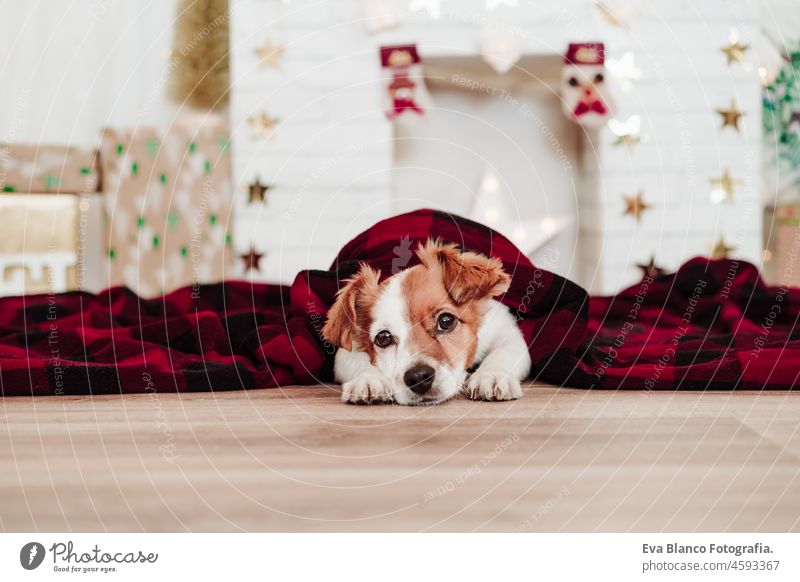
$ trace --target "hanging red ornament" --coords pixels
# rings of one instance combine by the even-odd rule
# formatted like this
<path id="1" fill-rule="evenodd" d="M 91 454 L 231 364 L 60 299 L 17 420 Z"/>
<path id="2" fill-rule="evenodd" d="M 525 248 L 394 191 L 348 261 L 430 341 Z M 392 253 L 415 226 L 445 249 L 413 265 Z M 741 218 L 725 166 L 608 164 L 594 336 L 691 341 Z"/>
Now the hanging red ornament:
<path id="1" fill-rule="evenodd" d="M 421 115 L 425 112 L 423 104 L 428 101 L 427 92 L 422 75 L 422 66 L 416 45 L 405 45 L 385 46 L 380 48 L 381 63 L 385 73 L 387 103 L 386 110 L 387 117 L 393 120 L 407 112 L 411 112 Z"/>
<path id="2" fill-rule="evenodd" d="M 613 114 L 613 105 L 607 88 L 605 66 L 604 47 L 603 43 L 592 42 L 590 43 L 571 43 L 565 56 L 565 63 L 562 73 L 562 103 L 565 114 L 578 123 L 588 127 L 598 127 L 606 122 Z"/>

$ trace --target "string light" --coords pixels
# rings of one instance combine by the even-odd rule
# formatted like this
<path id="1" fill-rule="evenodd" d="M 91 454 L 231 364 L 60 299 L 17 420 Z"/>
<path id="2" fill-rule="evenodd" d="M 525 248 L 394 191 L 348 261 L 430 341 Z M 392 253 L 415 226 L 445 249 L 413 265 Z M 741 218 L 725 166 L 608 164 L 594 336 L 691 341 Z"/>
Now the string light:
<path id="1" fill-rule="evenodd" d="M 556 220 L 549 216 L 540 219 L 540 226 L 542 230 L 546 235 L 550 235 L 555 233 L 558 225 Z"/>

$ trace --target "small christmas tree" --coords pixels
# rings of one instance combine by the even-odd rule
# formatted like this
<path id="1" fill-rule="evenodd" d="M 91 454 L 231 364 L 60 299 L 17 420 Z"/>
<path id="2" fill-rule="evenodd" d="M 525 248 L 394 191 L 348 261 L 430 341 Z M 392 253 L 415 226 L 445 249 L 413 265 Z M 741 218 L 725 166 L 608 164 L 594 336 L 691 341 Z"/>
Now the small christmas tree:
<path id="1" fill-rule="evenodd" d="M 765 85 L 763 101 L 763 118 L 768 154 L 772 154 L 773 161 L 777 166 L 779 177 L 776 190 L 779 202 L 800 202 L 800 48 L 789 53 L 786 64 L 778 71 L 773 81 Z"/>

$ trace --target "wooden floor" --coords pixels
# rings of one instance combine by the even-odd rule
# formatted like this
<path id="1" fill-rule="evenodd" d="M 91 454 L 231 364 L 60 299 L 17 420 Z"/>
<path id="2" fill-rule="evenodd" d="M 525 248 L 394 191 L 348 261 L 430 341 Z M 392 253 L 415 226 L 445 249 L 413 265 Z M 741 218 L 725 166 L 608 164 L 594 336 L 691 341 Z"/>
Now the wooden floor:
<path id="1" fill-rule="evenodd" d="M 0 529 L 8 531 L 230 531 L 695 531 L 800 531 L 800 396 L 784 393 L 605 393 L 530 385 L 521 402 L 489 403 L 460 400 L 429 408 L 345 406 L 339 402 L 338 387 L 308 387 L 209 394 L 76 398 L 0 399 Z"/>

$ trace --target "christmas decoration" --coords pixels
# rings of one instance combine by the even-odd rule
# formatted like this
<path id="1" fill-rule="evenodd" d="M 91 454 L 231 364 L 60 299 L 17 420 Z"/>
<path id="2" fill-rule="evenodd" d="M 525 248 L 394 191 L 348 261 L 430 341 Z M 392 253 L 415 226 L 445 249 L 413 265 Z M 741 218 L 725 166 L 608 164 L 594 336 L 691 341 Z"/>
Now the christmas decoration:
<path id="1" fill-rule="evenodd" d="M 775 192 L 779 203 L 800 200 L 800 83 L 798 83 L 798 71 L 800 71 L 800 49 L 789 53 L 783 66 L 777 70 L 772 80 L 764 86 L 762 118 L 765 132 L 770 146 L 764 149 L 768 161 L 775 165 L 777 171 L 771 171 L 767 174 L 770 178 L 778 181 L 769 189 Z"/>
<path id="2" fill-rule="evenodd" d="M 562 106 L 565 114 L 578 123 L 587 127 L 598 127 L 607 121 L 611 115 L 613 107 L 605 84 L 604 47 L 603 43 L 571 43 L 568 48 L 562 73 Z"/>
<path id="3" fill-rule="evenodd" d="M 108 225 L 108 257 L 111 284 L 123 284 L 146 296 L 162 293 L 185 285 L 213 282 L 223 279 L 231 257 L 230 242 L 231 193 L 230 156 L 227 146 L 227 126 L 222 120 L 212 116 L 201 125 L 176 122 L 164 136 L 152 128 L 122 129 L 105 129 L 101 139 L 101 157 Z M 155 139 L 159 145 L 154 155 L 149 153 L 146 144 Z"/>
<path id="4" fill-rule="evenodd" d="M 380 53 L 381 61 L 386 85 L 387 105 L 386 112 L 388 119 L 395 119 L 407 112 L 413 112 L 419 115 L 424 113 L 423 103 L 429 101 L 422 74 L 421 60 L 417 51 L 416 45 L 381 46 Z"/>
<path id="5" fill-rule="evenodd" d="M 99 253 L 94 253 L 99 242 L 89 235 L 93 226 L 99 235 L 99 195 L 17 193 L 0 193 L 0 226 L 4 234 L 0 242 L 0 295 L 15 295 L 39 293 L 54 293 L 87 288 L 87 269 L 92 269 Z M 100 273 L 93 273 L 91 278 L 98 279 Z"/>
<path id="6" fill-rule="evenodd" d="M 279 121 L 278 119 L 269 115 L 266 111 L 263 110 L 247 119 L 248 120 L 253 136 L 257 138 L 262 138 L 266 139 L 270 138 L 273 134 Z"/>
<path id="7" fill-rule="evenodd" d="M 609 119 L 608 124 L 609 129 L 618 137 L 613 145 L 623 145 L 629 147 L 641 142 L 640 132 L 641 124 L 641 119 L 639 115 L 633 115 L 625 122 L 615 119 Z"/>
<path id="8" fill-rule="evenodd" d="M 257 176 L 256 181 L 248 185 L 248 191 L 249 197 L 248 201 L 250 204 L 257 203 L 261 203 L 265 201 L 265 196 L 271 187 L 269 184 L 261 184 L 260 180 Z"/>
<path id="9" fill-rule="evenodd" d="M 725 242 L 723 237 L 721 237 L 713 244 L 711 252 L 711 258 L 714 259 L 728 258 L 729 254 L 734 251 L 736 247 L 727 245 Z"/>
<path id="10" fill-rule="evenodd" d="M 800 254 L 797 250 L 798 233 L 800 233 L 800 203 L 782 203 L 776 206 L 767 207 L 764 219 L 764 232 L 765 236 L 764 267 L 765 275 L 770 282 L 780 285 L 800 286 Z"/>
<path id="11" fill-rule="evenodd" d="M 287 21 L 257 32 L 254 22 L 273 22 L 274 16 L 286 16 L 300 6 L 294 2 L 292 11 L 276 9 L 278 0 L 258 0 L 235 5 L 233 24 L 241 38 L 250 38 L 249 42 L 233 44 L 235 70 L 251 71 L 252 83 L 235 84 L 232 114 L 239 141 L 234 149 L 238 167 L 251 170 L 239 177 L 242 185 L 237 211 L 252 214 L 255 229 L 266 229 L 273 225 L 281 192 L 303 187 L 305 167 L 312 169 L 324 161 L 321 147 L 330 148 L 327 137 L 316 147 L 299 150 L 292 145 L 295 141 L 302 145 L 305 135 L 321 135 L 328 130 L 332 118 L 344 123 L 355 113 L 358 125 L 348 141 L 388 143 L 393 123 L 399 127 L 396 138 L 438 135 L 453 123 L 461 144 L 479 137 L 482 129 L 443 119 L 438 108 L 428 107 L 419 94 L 426 83 L 418 83 L 413 71 L 418 66 L 423 72 L 429 89 L 437 88 L 434 98 L 441 92 L 442 105 L 453 106 L 478 118 L 492 118 L 499 124 L 514 120 L 514 110 L 530 106 L 533 115 L 520 114 L 550 128 L 555 136 L 549 139 L 553 148 L 556 137 L 564 149 L 562 165 L 537 164 L 544 193 L 549 191 L 548 183 L 564 182 L 558 168 L 566 168 L 569 163 L 576 176 L 586 176 L 573 203 L 580 211 L 581 219 L 575 228 L 579 236 L 571 232 L 555 242 L 566 253 L 578 252 L 585 264 L 595 264 L 597 276 L 592 278 L 593 292 L 610 294 L 625 280 L 624 273 L 636 273 L 632 263 L 648 258 L 649 251 L 656 253 L 659 261 L 672 268 L 690 256 L 709 255 L 710 245 L 720 233 L 724 234 L 726 242 L 737 246 L 737 258 L 752 261 L 758 257 L 759 229 L 739 227 L 737 221 L 752 197 L 744 193 L 760 189 L 761 167 L 758 145 L 743 137 L 758 119 L 759 87 L 755 69 L 749 76 L 735 59 L 729 70 L 725 66 L 726 57 L 720 48 L 726 45 L 729 28 L 735 25 L 741 33 L 740 45 L 751 45 L 743 51 L 746 60 L 755 64 L 758 24 L 757 10 L 737 11 L 737 18 L 718 14 L 710 31 L 710 42 L 704 49 L 702 39 L 692 37 L 695 27 L 686 28 L 686 10 L 671 9 L 655 13 L 648 4 L 637 2 L 642 8 L 640 21 L 631 21 L 637 10 L 626 8 L 627 0 L 604 0 L 600 5 L 617 20 L 618 29 L 601 20 L 601 9 L 588 4 L 585 22 L 571 7 L 562 15 L 559 10 L 536 9 L 535 3 L 519 2 L 515 8 L 507 2 L 481 0 L 466 7 L 455 0 L 444 0 L 432 4 L 440 20 L 432 20 L 423 3 L 414 3 L 417 13 L 409 11 L 410 0 L 357 0 L 347 13 L 357 20 L 365 16 L 369 7 L 376 6 L 376 29 L 383 28 L 383 15 L 387 26 L 403 26 L 369 37 L 363 28 L 353 36 L 353 27 L 336 27 L 325 9 L 311 18 L 315 23 L 300 22 L 302 15 L 298 13 Z M 568 42 L 604 41 L 603 90 L 613 99 L 610 105 L 604 103 L 609 112 L 599 129 L 580 136 L 578 142 L 573 142 L 574 131 L 563 135 L 554 122 L 542 95 L 526 90 L 521 83 L 536 82 L 522 79 L 520 66 L 540 76 L 546 75 L 548 66 L 541 54 L 542 43 L 563 53 L 567 52 Z M 380 205 L 391 208 L 403 205 L 413 190 L 415 177 L 408 171 L 398 183 L 389 183 L 397 173 L 386 172 L 395 165 L 414 160 L 420 153 L 427 154 L 428 148 L 419 141 L 404 139 L 400 152 L 402 159 L 393 156 L 375 155 L 372 149 L 348 150 L 347 167 L 353 166 L 376 182 L 375 191 L 381 193 Z M 324 103 L 325 107 L 309 110 L 285 90 L 265 101 L 253 101 L 254 94 L 267 95 L 275 88 L 270 83 L 279 71 L 281 77 L 304 79 L 301 89 L 317 94 L 340 78 L 339 85 L 371 87 L 377 80 L 380 101 L 392 121 L 382 125 L 369 125 L 368 117 L 361 115 L 369 105 L 370 96 L 366 94 L 357 99 L 343 94 Z M 395 71 L 384 61 L 370 70 L 363 67 L 330 67 L 330 47 L 343 46 L 352 55 L 382 45 L 411 45 L 414 50 L 398 51 L 391 62 L 398 67 L 399 82 L 395 83 Z M 272 115 L 284 120 L 297 118 L 304 125 L 299 130 L 303 135 L 284 135 L 290 125 L 282 123 L 266 147 L 262 147 L 254 166 L 253 141 L 249 124 L 241 131 L 242 124 L 262 106 Z M 272 270 L 269 275 L 276 278 L 288 277 L 308 262 L 297 249 L 304 248 L 302 229 L 291 229 L 284 242 L 292 251 L 283 255 L 281 268 Z M 249 195 L 246 182 L 253 182 L 258 174 L 267 182 L 275 179 L 274 168 L 287 167 L 286 175 L 266 196 L 273 211 L 257 213 L 255 204 L 246 205 Z M 709 180 L 720 177 L 727 165 L 732 179 L 747 179 L 747 185 L 735 186 L 735 204 L 718 207 L 712 205 L 708 198 L 713 188 Z M 266 68 L 261 75 L 252 49 L 269 38 L 275 43 L 287 46 L 278 71 Z M 346 187 L 351 170 L 327 172 L 325 178 L 315 180 L 313 195 L 331 199 Z M 692 204 L 713 206 L 719 231 L 713 234 L 711 220 L 704 235 L 700 224 L 686 225 L 668 216 L 689 216 Z M 503 63 L 468 63 L 469 55 L 500 56 L 506 48 L 512 48 L 517 39 L 524 56 L 501 78 L 501 72 Z M 617 252 L 617 247 L 602 243 L 607 237 L 618 238 L 635 231 L 642 255 L 627 260 Z M 529 239 L 536 236 L 540 207 L 530 199 L 544 194 L 538 191 L 526 195 L 517 212 L 533 226 L 524 230 Z M 447 155 L 443 147 L 430 147 L 430 166 L 443 168 L 448 172 L 464 172 L 464 162 Z M 657 33 L 671 29 L 682 31 L 678 44 L 687 45 L 693 66 L 681 66 L 675 55 L 675 43 Z M 654 208 L 642 210 L 638 215 L 622 213 L 626 207 L 623 194 L 634 196 L 640 186 L 645 190 L 643 200 Z M 686 242 L 671 249 L 671 257 L 664 256 L 653 240 L 648 242 L 647 235 L 658 230 L 660 224 L 668 237 L 664 240 Z M 736 110 L 745 113 L 738 121 L 739 134 L 734 126 L 726 126 L 717 133 L 724 120 L 715 108 L 728 109 L 734 96 Z M 470 174 L 462 175 L 473 193 L 477 194 L 483 168 L 482 161 Z M 457 198 L 444 196 L 439 201 L 444 211 L 468 211 L 471 201 L 459 208 Z M 483 33 L 488 28 L 506 34 L 512 42 L 501 50 L 489 48 L 499 38 Z M 516 180 L 506 169 L 500 153 L 498 160 L 487 159 L 505 179 Z M 702 201 L 686 194 L 698 184 L 685 178 L 687 171 L 699 180 Z M 305 33 L 320 27 L 325 30 L 325 39 L 317 43 Z M 568 87 L 573 92 L 573 107 L 568 108 L 569 117 L 574 120 L 573 110 L 582 94 L 579 88 Z M 676 154 L 687 137 L 691 131 L 691 151 L 682 156 Z M 721 83 L 720 73 L 732 72 L 734 85 Z M 572 215 L 553 206 L 549 211 L 557 219 Z M 335 213 L 325 218 L 337 228 L 342 218 Z M 247 241 L 241 239 L 236 246 L 237 254 L 247 252 Z M 537 140 L 550 132 L 544 127 L 533 128 Z M 747 176 L 739 165 L 742 160 L 753 160 Z M 680 128 L 676 124 L 676 98 L 682 111 Z M 657 193 L 652 184 L 657 183 L 670 199 L 666 205 L 661 192 Z M 721 164 L 713 154 L 724 141 Z M 698 131 L 704 116 L 712 131 Z M 274 258 L 271 254 L 262 263 L 266 272 Z M 255 242 L 257 249 L 270 250 L 262 239 Z M 308 216 L 297 214 L 296 221 L 313 222 Z M 499 101 L 508 96 L 510 107 L 504 109 Z M 583 270 L 570 271 L 579 279 L 586 276 Z M 372 27 L 366 18 L 355 27 Z M 584 120 L 590 122 L 595 113 L 584 113 Z M 516 105 L 511 105 L 511 96 L 520 101 Z M 322 76 L 308 74 L 316 68 Z M 759 58 L 758 65 L 772 66 Z M 689 234 L 678 232 L 692 226 Z M 579 72 L 589 68 L 575 65 Z M 453 81 L 457 73 L 463 81 Z M 634 181 L 627 179 L 634 174 L 638 176 Z M 659 173 L 664 173 L 664 179 L 657 179 Z M 662 224 L 663 212 L 668 219 Z M 439 196 L 431 191 L 426 196 Z M 690 96 L 687 88 L 695 88 Z M 573 125 L 564 118 L 563 124 Z M 377 61 L 378 54 L 373 53 L 373 59 Z M 560 78 L 557 91 L 561 92 Z M 622 27 L 634 33 L 629 35 Z M 496 88 L 494 96 L 488 93 Z M 511 58 L 501 59 L 510 63 Z M 800 119 L 793 124 L 800 126 Z M 297 149 L 297 156 L 290 154 Z"/>
<path id="12" fill-rule="evenodd" d="M 274 44 L 271 40 L 267 40 L 264 44 L 258 47 L 254 51 L 259 59 L 259 66 L 263 68 L 278 65 L 285 49 L 281 46 Z"/>
<path id="13" fill-rule="evenodd" d="M 480 52 L 483 59 L 499 74 L 505 74 L 518 62 L 522 55 L 522 53 L 517 36 L 507 34 L 495 29 L 488 28 L 481 34 L 480 41 Z"/>
<path id="14" fill-rule="evenodd" d="M 635 55 L 630 51 L 626 51 L 620 59 L 607 58 L 606 66 L 611 80 L 615 81 L 620 87 L 624 93 L 631 93 L 633 86 L 633 81 L 641 80 L 641 70 L 635 64 Z"/>
<path id="15" fill-rule="evenodd" d="M 745 114 L 736 108 L 736 104 L 734 99 L 731 103 L 731 107 L 727 109 L 719 108 L 714 109 L 722 118 L 722 128 L 729 126 L 739 131 L 739 125 L 738 125 L 740 118 Z"/>
<path id="16" fill-rule="evenodd" d="M 729 170 L 726 168 L 720 177 L 712 179 L 711 183 L 714 187 L 711 193 L 711 198 L 712 202 L 717 203 L 734 200 L 733 199 L 735 192 L 735 187 L 740 184 L 740 180 L 734 180 L 730 174 Z"/>
<path id="17" fill-rule="evenodd" d="M 642 213 L 646 210 L 652 207 L 643 200 L 644 192 L 639 190 L 634 196 L 624 195 L 625 203 L 626 207 L 622 215 L 632 215 L 637 222 L 640 218 Z"/>
<path id="18" fill-rule="evenodd" d="M 423 113 L 422 108 L 418 105 L 414 99 L 414 90 L 416 86 L 414 82 L 407 78 L 398 78 L 393 80 L 389 87 L 389 92 L 393 102 L 393 108 L 389 115 L 390 118 L 396 117 L 406 111 L 413 111 L 419 114 Z"/>
<path id="19" fill-rule="evenodd" d="M 195 107 L 206 109 L 220 108 L 226 106 L 228 101 L 230 80 L 229 65 L 229 11 L 228 0 L 180 0 L 176 11 L 177 17 L 173 47 L 173 63 L 169 68 L 172 74 L 170 92 L 174 100 L 181 104 L 186 103 Z"/>
<path id="20" fill-rule="evenodd" d="M 38 192 L 89 193 L 97 191 L 99 182 L 97 162 L 95 150 L 67 146 L 47 145 L 5 144 L 0 147 L 0 192 Z"/>
<path id="21" fill-rule="evenodd" d="M 741 63 L 745 63 L 745 52 L 749 49 L 748 45 L 741 44 L 739 41 L 739 34 L 737 30 L 733 29 L 729 36 L 729 44 L 720 48 L 720 49 L 726 57 L 729 66 L 736 62 Z"/>
<path id="22" fill-rule="evenodd" d="M 409 11 L 416 12 L 426 11 L 431 18 L 438 19 L 441 15 L 441 0 L 411 0 L 409 7 Z"/>
<path id="23" fill-rule="evenodd" d="M 246 273 L 252 270 L 260 272 L 260 261 L 265 255 L 256 251 L 255 248 L 251 246 L 250 250 L 246 253 L 239 256 L 243 263 L 244 272 Z"/>
<path id="24" fill-rule="evenodd" d="M 650 278 L 654 279 L 664 274 L 665 274 L 665 270 L 655 264 L 655 258 L 652 254 L 650 258 L 646 263 L 637 263 L 636 267 L 642 271 L 643 278 Z"/>
<path id="25" fill-rule="evenodd" d="M 4 235 L 0 241 L 0 295 L 53 292 L 73 290 L 97 289 L 103 277 L 99 267 L 102 263 L 102 218 L 100 197 L 97 192 L 100 173 L 95 150 L 44 144 L 7 144 L 0 147 L 0 225 Z"/>

